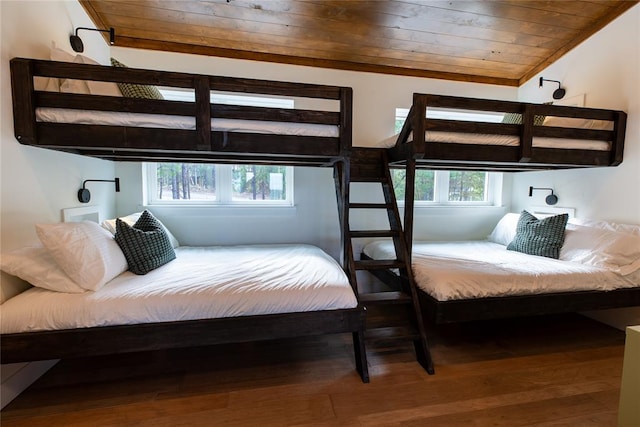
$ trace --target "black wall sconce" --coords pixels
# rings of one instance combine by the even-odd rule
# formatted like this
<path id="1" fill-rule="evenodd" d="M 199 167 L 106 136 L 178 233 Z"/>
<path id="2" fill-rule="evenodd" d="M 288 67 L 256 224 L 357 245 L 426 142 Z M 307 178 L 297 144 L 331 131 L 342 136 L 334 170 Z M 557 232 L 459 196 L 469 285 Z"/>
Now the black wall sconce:
<path id="1" fill-rule="evenodd" d="M 73 50 L 80 53 L 84 51 L 84 47 L 83 43 L 81 39 L 78 35 L 78 31 L 80 30 L 95 31 L 109 33 L 110 39 L 110 45 L 115 45 L 115 31 L 113 27 L 109 28 L 108 30 L 88 28 L 86 27 L 77 27 L 74 34 L 70 36 L 70 43 Z"/>
<path id="2" fill-rule="evenodd" d="M 85 188 L 87 182 L 115 182 L 115 191 L 120 193 L 120 181 L 118 177 L 113 180 L 85 180 L 83 183 L 82 188 L 78 190 L 78 200 L 82 203 L 88 203 L 90 200 L 90 194 L 89 190 Z"/>
<path id="3" fill-rule="evenodd" d="M 550 205 L 554 205 L 558 202 L 558 198 L 554 193 L 552 188 L 537 188 L 530 186 L 529 189 L 529 197 L 532 197 L 534 189 L 535 190 L 546 190 L 551 191 L 551 194 L 546 197 L 545 200 L 546 204 Z"/>
<path id="4" fill-rule="evenodd" d="M 566 92 L 564 88 L 561 87 L 561 82 L 556 80 L 551 80 L 540 77 L 539 82 L 539 88 L 543 87 L 543 82 L 548 81 L 546 82 L 551 82 L 558 83 L 559 87 L 553 92 L 552 97 L 555 99 L 561 99 L 565 96 Z"/>

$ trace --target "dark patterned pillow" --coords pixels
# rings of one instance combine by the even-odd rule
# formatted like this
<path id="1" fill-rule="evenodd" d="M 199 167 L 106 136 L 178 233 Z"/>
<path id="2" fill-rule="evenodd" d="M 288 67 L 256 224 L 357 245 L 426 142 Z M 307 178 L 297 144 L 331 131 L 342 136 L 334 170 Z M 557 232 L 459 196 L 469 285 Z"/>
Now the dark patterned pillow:
<path id="1" fill-rule="evenodd" d="M 522 252 L 528 254 L 541 256 L 558 259 L 561 248 L 564 242 L 565 230 L 569 215 L 565 214 L 539 219 L 525 210 L 521 213 L 516 230 L 516 235 L 513 241 L 507 246 L 507 250 Z"/>
<path id="2" fill-rule="evenodd" d="M 509 124 L 522 124 L 522 114 L 518 113 L 505 113 L 502 120 L 502 123 Z M 534 115 L 534 126 L 542 126 L 546 117 L 547 116 L 541 115 Z"/>
<path id="3" fill-rule="evenodd" d="M 143 85 L 127 83 L 117 83 L 118 87 L 122 93 L 123 96 L 135 98 L 156 99 L 160 100 L 164 99 L 162 95 L 159 91 L 155 86 Z M 127 68 L 127 66 L 113 58 L 111 58 L 111 63 L 113 67 Z"/>
<path id="4" fill-rule="evenodd" d="M 502 120 L 502 123 L 507 124 L 522 124 L 522 114 L 518 113 L 505 113 Z M 543 126 L 546 116 L 544 115 L 534 115 L 533 122 L 534 126 Z M 545 102 L 544 105 L 551 105 L 553 102 Z"/>
<path id="5" fill-rule="evenodd" d="M 171 261 L 176 258 L 175 252 L 168 236 L 159 222 L 149 211 L 145 210 L 133 226 L 128 225 L 127 223 L 119 219 L 116 220 L 116 230 L 115 239 L 124 254 L 128 264 L 129 270 L 138 275 L 143 275 Z"/>

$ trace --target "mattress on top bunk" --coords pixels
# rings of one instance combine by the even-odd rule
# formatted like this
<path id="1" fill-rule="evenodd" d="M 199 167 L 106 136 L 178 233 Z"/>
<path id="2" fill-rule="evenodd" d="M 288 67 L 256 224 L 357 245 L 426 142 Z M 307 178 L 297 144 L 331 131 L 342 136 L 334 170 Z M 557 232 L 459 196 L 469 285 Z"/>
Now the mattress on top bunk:
<path id="1" fill-rule="evenodd" d="M 36 118 L 37 122 L 58 123 L 66 123 L 90 125 L 102 125 L 189 130 L 196 130 L 196 117 L 139 113 L 130 113 L 90 110 L 66 109 L 41 107 L 36 109 Z M 219 131 L 269 134 L 304 136 L 327 137 L 339 138 L 339 127 L 335 125 L 330 125 L 306 123 L 282 122 L 213 118 L 211 121 L 212 131 Z"/>
<path id="2" fill-rule="evenodd" d="M 488 241 L 463 241 L 459 242 L 413 242 L 412 264 L 415 280 L 419 288 L 439 301 L 561 292 L 596 290 L 603 291 L 640 286 L 640 277 L 623 276 L 607 269 L 579 263 L 525 254 L 506 250 L 506 246 Z M 370 257 L 376 259 L 395 259 L 392 241 L 375 241 L 365 246 L 363 252 Z"/>
<path id="3" fill-rule="evenodd" d="M 520 146 L 520 137 L 512 135 L 477 134 L 454 132 L 425 131 L 425 142 L 469 144 L 476 145 L 515 146 Z M 534 137 L 532 143 L 533 148 L 553 148 L 604 151 L 609 151 L 611 148 L 611 141 L 603 141 L 579 139 L 538 137 Z M 378 146 L 385 148 L 390 148 L 396 145 L 399 133 L 380 142 Z M 413 134 L 411 133 L 408 139 L 410 143 L 413 139 Z"/>
<path id="4" fill-rule="evenodd" d="M 34 287 L 4 302 L 0 315 L 0 330 L 2 334 L 48 330 L 56 330 L 103 326 L 189 320 L 353 308 L 357 306 L 357 301 L 345 273 L 336 261 L 320 249 L 309 245 L 247 245 L 223 247 L 177 247 L 175 260 L 142 276 L 127 272 L 121 274 L 97 291 L 76 294 L 51 291 Z"/>

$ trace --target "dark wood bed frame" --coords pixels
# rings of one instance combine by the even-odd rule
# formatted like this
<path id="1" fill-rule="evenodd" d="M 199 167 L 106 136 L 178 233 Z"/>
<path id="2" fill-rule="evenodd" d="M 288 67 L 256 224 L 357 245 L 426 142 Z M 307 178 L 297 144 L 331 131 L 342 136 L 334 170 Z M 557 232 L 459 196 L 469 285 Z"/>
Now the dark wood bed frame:
<path id="1" fill-rule="evenodd" d="M 621 163 L 623 156 L 627 114 L 622 111 L 482 99 L 414 93 L 412 106 L 395 145 L 390 151 L 390 161 L 396 164 L 404 165 L 408 159 L 415 160 L 418 167 L 445 169 L 461 169 L 491 171 L 515 171 L 615 166 Z M 459 110 L 507 113 L 518 113 L 522 115 L 522 124 L 513 124 L 461 121 L 426 118 L 427 108 L 441 108 Z M 476 134 L 486 134 L 519 136 L 520 146 L 481 145 L 458 143 L 425 142 L 425 131 L 437 131 Z M 532 147 L 534 137 L 545 137 L 611 141 L 610 151 L 605 151 Z M 534 116 L 545 116 L 577 118 L 612 121 L 614 126 L 612 131 L 534 125 Z M 408 142 L 412 133 L 413 140 Z"/>
<path id="2" fill-rule="evenodd" d="M 368 382 L 369 378 L 364 343 L 365 311 L 363 307 L 351 309 L 330 310 L 185 321 L 72 329 L 68 330 L 44 331 L 1 335 L 0 359 L 3 364 L 29 361 L 71 358 L 175 348 L 204 346 L 220 344 L 338 333 L 352 333 L 353 338 L 356 368 L 363 382 Z"/>
<path id="3" fill-rule="evenodd" d="M 10 61 L 12 87 L 15 136 L 19 143 L 116 161 L 241 162 L 302 165 L 328 165 L 350 153 L 352 130 L 352 88 L 345 87 L 271 81 L 80 64 L 19 58 Z M 196 130 L 167 129 L 117 126 L 37 122 L 35 111 L 40 107 L 169 115 L 193 117 L 196 123 Z M 34 77 L 89 80 L 143 84 L 194 90 L 195 102 L 144 99 L 39 91 L 34 89 Z M 339 125 L 339 137 L 300 136 L 216 131 L 211 128 L 211 118 L 271 121 L 305 124 Z M 224 105 L 211 103 L 210 91 L 334 100 L 339 104 L 339 111 L 325 111 Z"/>
<path id="4" fill-rule="evenodd" d="M 406 168 L 405 206 L 404 227 L 407 246 L 411 255 L 412 249 L 415 174 L 417 168 L 495 171 L 519 171 L 616 166 L 622 163 L 626 125 L 626 113 L 622 111 L 478 99 L 415 93 L 411 109 L 394 147 L 389 150 L 390 160 L 395 164 Z M 420 304 L 425 317 L 436 324 L 500 318 L 640 306 L 640 287 L 610 291 L 585 291 L 506 297 L 482 298 L 440 302 L 420 289 Z M 426 142 L 425 130 L 480 134 L 519 135 L 520 147 Z M 426 112 L 429 107 L 462 110 L 513 113 L 522 114 L 522 124 L 468 122 L 426 118 Z M 604 151 L 532 147 L 534 137 L 547 137 L 611 141 L 610 151 Z M 602 120 L 614 123 L 611 131 L 533 125 L 535 115 Z M 388 270 L 376 270 L 374 275 L 395 289 L 406 287 L 398 276 Z M 371 259 L 364 252 L 361 259 Z M 412 132 L 414 141 L 408 141 Z"/>
<path id="5" fill-rule="evenodd" d="M 352 88 L 342 87 L 269 81 L 67 63 L 17 58 L 11 60 L 11 73 L 15 136 L 19 143 L 117 161 L 159 161 L 278 164 L 314 166 L 331 166 L 336 162 L 345 162 L 351 147 Z M 0 359 L 2 364 L 30 361 L 56 359 L 283 338 L 321 334 L 352 333 L 356 368 L 363 382 L 369 382 L 368 369 L 364 344 L 365 308 L 360 305 L 355 308 L 214 319 L 72 329 L 9 334 L 1 334 Z M 194 89 L 196 103 L 35 91 L 34 80 L 35 76 L 143 84 Z M 195 117 L 196 130 L 164 129 L 36 122 L 35 111 L 39 107 L 177 115 Z M 222 118 L 336 125 L 340 128 L 338 138 L 212 131 L 211 117 Z M 339 111 L 296 110 L 222 105 L 209 102 L 211 90 L 228 92 L 337 100 Z"/>
<path id="6" fill-rule="evenodd" d="M 420 302 L 425 318 L 434 324 L 443 324 L 481 320 L 576 312 L 627 307 L 640 306 L 640 286 L 633 288 L 620 289 L 611 291 L 583 291 L 514 296 L 480 298 L 443 301 L 439 301 L 420 289 Z M 377 278 L 394 289 L 399 289 L 407 285 L 401 283 L 401 278 L 389 270 L 378 270 L 373 273 Z M 372 259 L 365 254 L 361 253 L 362 259 Z"/>

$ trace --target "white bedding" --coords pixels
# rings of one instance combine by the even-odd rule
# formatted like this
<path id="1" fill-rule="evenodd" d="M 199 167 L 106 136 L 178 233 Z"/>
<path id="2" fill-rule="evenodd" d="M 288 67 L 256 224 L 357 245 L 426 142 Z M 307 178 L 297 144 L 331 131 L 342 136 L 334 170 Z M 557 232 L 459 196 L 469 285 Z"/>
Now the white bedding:
<path id="1" fill-rule="evenodd" d="M 450 132 L 440 132 L 428 131 L 424 133 L 426 142 L 451 143 L 456 143 L 476 145 L 520 146 L 520 136 L 485 134 L 477 134 Z M 603 151 L 610 151 L 611 142 L 603 141 L 576 139 L 553 138 L 533 137 L 532 146 L 536 148 L 552 148 L 577 149 Z M 380 142 L 378 146 L 388 148 L 394 146 L 399 135 L 395 135 Z M 412 142 L 412 135 L 410 135 L 408 140 Z"/>
<path id="2" fill-rule="evenodd" d="M 583 264 L 524 254 L 519 252 L 507 251 L 505 246 L 487 241 L 469 241 L 465 242 L 414 242 L 412 264 L 416 283 L 421 289 L 440 301 L 500 296 L 507 296 L 588 290 L 610 290 L 638 286 L 630 277 L 625 277 L 606 269 Z M 395 259 L 395 254 L 391 241 L 376 241 L 365 246 L 364 253 L 375 259 Z"/>
<path id="3" fill-rule="evenodd" d="M 317 247 L 306 245 L 249 245 L 224 247 L 176 247 L 177 259 L 141 277 L 127 271 L 115 278 L 98 291 L 75 294 L 56 292 L 34 287 L 6 301 L 0 311 L 0 329 L 2 333 L 11 333 L 115 325 L 230 317 L 266 314 L 352 308 L 357 306 L 357 301 L 346 276 L 337 262 Z"/>
<path id="4" fill-rule="evenodd" d="M 41 107 L 36 109 L 36 120 L 40 122 L 59 123 L 69 123 L 93 125 L 110 125 L 136 127 L 194 130 L 196 126 L 195 117 L 156 114 L 130 113 L 87 110 L 49 108 Z M 212 130 L 219 131 L 240 132 L 285 135 L 327 137 L 339 137 L 339 126 L 331 125 L 262 121 L 215 118 L 211 120 Z"/>

